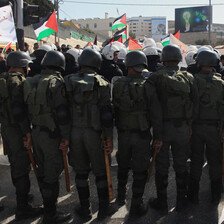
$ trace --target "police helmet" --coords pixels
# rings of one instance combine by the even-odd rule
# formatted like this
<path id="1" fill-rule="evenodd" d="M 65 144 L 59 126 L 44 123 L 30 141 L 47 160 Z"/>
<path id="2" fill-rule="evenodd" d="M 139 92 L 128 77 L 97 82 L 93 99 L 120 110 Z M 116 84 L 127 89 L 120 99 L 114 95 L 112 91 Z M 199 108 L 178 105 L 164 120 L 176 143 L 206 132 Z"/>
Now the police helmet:
<path id="1" fill-rule="evenodd" d="M 28 54 L 22 51 L 15 51 L 10 53 L 9 54 L 7 57 L 6 62 L 7 66 L 12 67 L 26 67 L 30 64 L 28 63 L 33 63 L 30 57 L 30 56 L 26 55 Z"/>
<path id="2" fill-rule="evenodd" d="M 113 60 L 114 58 L 114 54 L 115 52 L 119 52 L 119 48 L 115 45 L 113 44 L 109 44 L 111 45 L 107 45 L 103 48 L 102 53 L 102 55 L 108 60 Z"/>
<path id="3" fill-rule="evenodd" d="M 102 58 L 99 52 L 96 51 L 90 48 L 85 48 L 87 49 L 84 49 L 82 53 L 78 59 L 79 66 L 80 65 L 91 67 L 98 69 L 100 69 L 102 60 Z"/>
<path id="4" fill-rule="evenodd" d="M 148 72 L 147 68 L 148 66 L 146 55 L 143 52 L 139 51 L 132 51 L 128 53 L 125 58 L 125 66 L 128 67 L 133 67 L 134 69 L 135 70 L 139 72 Z"/>
<path id="5" fill-rule="evenodd" d="M 62 68 L 60 69 L 65 70 L 65 57 L 62 53 L 57 51 L 51 50 L 52 51 L 48 51 L 45 55 L 41 63 L 42 66 L 53 66 L 58 68 Z"/>
<path id="6" fill-rule="evenodd" d="M 202 51 L 197 55 L 196 59 L 197 63 L 201 66 L 216 67 L 218 65 L 219 61 L 219 59 L 217 55 L 214 51 L 206 50 L 207 51 Z"/>
<path id="7" fill-rule="evenodd" d="M 182 61 L 182 56 L 180 48 L 176 45 L 167 45 L 163 48 L 162 52 L 161 61 L 165 62 L 174 61 L 178 61 L 178 62 Z"/>

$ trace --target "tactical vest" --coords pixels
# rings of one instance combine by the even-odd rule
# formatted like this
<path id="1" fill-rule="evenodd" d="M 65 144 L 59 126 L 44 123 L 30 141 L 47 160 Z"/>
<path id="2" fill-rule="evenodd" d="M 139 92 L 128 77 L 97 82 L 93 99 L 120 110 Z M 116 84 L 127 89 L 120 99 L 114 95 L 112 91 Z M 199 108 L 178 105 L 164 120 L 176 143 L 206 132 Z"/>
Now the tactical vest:
<path id="1" fill-rule="evenodd" d="M 197 86 L 198 84 L 199 100 L 199 110 L 198 119 L 207 120 L 213 120 L 213 119 L 217 120 L 222 119 L 224 115 L 224 111 L 223 98 L 224 97 L 223 88 L 224 83 L 219 74 L 215 74 L 211 72 L 205 77 L 205 74 L 203 74 L 199 73 L 195 75 Z"/>
<path id="2" fill-rule="evenodd" d="M 11 95 L 10 87 L 12 83 L 15 85 L 19 86 L 25 79 L 26 78 L 22 76 L 21 73 L 16 72 L 12 73 L 10 72 L 8 73 L 1 73 L 0 76 L 0 123 L 5 125 L 10 124 L 15 124 L 15 120 L 12 112 L 11 105 L 12 101 L 11 100 Z"/>
<path id="3" fill-rule="evenodd" d="M 56 128 L 54 107 L 51 93 L 50 89 L 54 87 L 57 80 L 58 80 L 63 83 L 63 79 L 59 73 L 54 73 L 56 74 L 51 74 L 47 75 L 43 74 L 32 77 L 27 78 L 24 84 L 24 100 L 28 106 L 28 110 L 31 122 L 34 125 L 46 127 L 51 131 L 53 132 Z"/>
<path id="4" fill-rule="evenodd" d="M 99 88 L 103 86 L 108 86 L 108 82 L 103 79 L 102 76 L 93 73 L 91 74 L 80 71 L 79 73 L 69 75 L 65 77 L 66 90 L 68 93 L 70 104 L 72 105 L 71 109 L 72 119 L 73 126 L 78 127 L 91 127 L 98 131 L 98 130 L 102 130 L 101 121 L 100 108 L 99 101 L 101 97 Z"/>
<path id="5" fill-rule="evenodd" d="M 121 77 L 114 83 L 113 92 L 113 105 L 115 109 L 115 119 L 116 125 L 118 129 L 127 130 L 139 130 L 143 131 L 147 130 L 150 126 L 149 125 L 149 113 L 147 109 L 147 105 L 145 100 L 144 89 L 144 85 L 146 80 L 142 78 L 135 78 Z"/>
<path id="6" fill-rule="evenodd" d="M 188 77 L 187 76 L 187 72 L 179 71 L 172 71 L 162 70 L 157 73 L 160 77 L 158 83 L 158 91 L 161 103 L 163 114 L 163 118 L 166 119 L 179 119 L 177 118 L 185 119 L 189 119 L 192 117 L 193 105 L 192 101 L 190 98 L 190 81 Z"/>

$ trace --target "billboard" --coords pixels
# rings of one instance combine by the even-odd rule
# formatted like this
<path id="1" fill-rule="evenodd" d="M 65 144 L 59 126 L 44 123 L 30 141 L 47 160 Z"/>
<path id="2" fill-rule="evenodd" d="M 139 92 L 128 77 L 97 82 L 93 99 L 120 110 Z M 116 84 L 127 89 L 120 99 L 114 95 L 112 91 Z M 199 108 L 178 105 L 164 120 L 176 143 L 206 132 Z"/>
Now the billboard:
<path id="1" fill-rule="evenodd" d="M 210 18 L 212 24 L 212 6 L 203 6 L 199 7 L 181 8 L 175 9 L 175 29 L 176 33 L 179 29 L 181 33 L 192 32 L 199 32 L 208 31 L 209 23 Z M 211 11 L 211 15 L 210 13 Z"/>
<path id="2" fill-rule="evenodd" d="M 152 38 L 156 39 L 157 40 L 164 38 L 166 35 L 166 18 L 155 18 L 157 19 L 152 19 Z"/>

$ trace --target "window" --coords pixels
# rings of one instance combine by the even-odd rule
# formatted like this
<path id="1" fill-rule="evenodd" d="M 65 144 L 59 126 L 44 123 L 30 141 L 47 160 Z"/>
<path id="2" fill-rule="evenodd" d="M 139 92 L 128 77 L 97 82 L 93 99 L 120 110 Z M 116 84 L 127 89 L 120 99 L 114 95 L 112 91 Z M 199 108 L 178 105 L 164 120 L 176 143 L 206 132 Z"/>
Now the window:
<path id="1" fill-rule="evenodd" d="M 97 23 L 94 23 L 94 28 L 97 28 Z"/>
<path id="2" fill-rule="evenodd" d="M 110 22 L 109 25 L 109 27 L 112 27 L 112 22 Z"/>
<path id="3" fill-rule="evenodd" d="M 86 24 L 86 28 L 89 28 L 89 24 Z"/>

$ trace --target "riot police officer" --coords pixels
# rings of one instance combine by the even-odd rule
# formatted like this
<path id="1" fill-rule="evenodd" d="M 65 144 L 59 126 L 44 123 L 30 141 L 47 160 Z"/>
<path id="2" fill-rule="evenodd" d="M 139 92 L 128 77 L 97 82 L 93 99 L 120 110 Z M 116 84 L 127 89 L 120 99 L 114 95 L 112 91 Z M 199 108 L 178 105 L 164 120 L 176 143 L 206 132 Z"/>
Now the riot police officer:
<path id="1" fill-rule="evenodd" d="M 24 87 L 24 98 L 28 108 L 33 128 L 32 132 L 33 146 L 35 158 L 38 168 L 38 181 L 43 200 L 44 208 L 44 214 L 43 223 L 49 224 L 50 223 L 60 223 L 70 219 L 70 213 L 66 214 L 61 212 L 57 212 L 56 208 L 57 200 L 59 193 L 59 176 L 63 169 L 63 163 L 62 150 L 68 151 L 70 126 L 70 115 L 67 101 L 65 97 L 65 88 L 63 79 L 60 72 L 65 69 L 65 58 L 63 54 L 57 51 L 51 51 L 46 52 L 41 64 L 42 68 L 41 74 L 35 76 L 26 80 Z"/>
<path id="2" fill-rule="evenodd" d="M 186 197 L 187 191 L 187 167 L 186 163 L 189 149 L 190 133 L 190 124 L 192 116 L 193 103 L 196 103 L 197 91 L 192 74 L 179 70 L 178 64 L 182 59 L 180 48 L 175 45 L 168 45 L 163 48 L 162 55 L 162 59 L 164 66 L 164 68 L 154 73 L 149 77 L 149 81 L 151 81 L 155 84 L 160 102 L 162 107 L 163 119 L 163 146 L 157 155 L 155 167 L 156 172 L 155 176 L 155 180 L 157 192 L 157 198 L 150 201 L 151 208 L 162 210 L 167 210 L 168 207 L 167 200 L 168 173 L 169 169 L 169 149 L 171 148 L 173 159 L 173 165 L 176 175 L 177 196 L 176 203 L 176 210 L 180 211 L 186 207 L 187 203 Z"/>
<path id="3" fill-rule="evenodd" d="M 30 190 L 30 181 L 29 177 L 30 167 L 30 161 L 24 145 L 28 148 L 31 144 L 31 132 L 26 107 L 23 98 L 23 87 L 29 68 L 29 63 L 33 63 L 30 58 L 25 52 L 20 52 L 16 51 L 9 54 L 6 61 L 9 68 L 8 73 L 2 73 L 0 77 L 1 82 L 0 87 L 0 96 L 1 100 L 0 105 L 0 113 L 1 131 L 4 148 L 9 159 L 11 171 L 12 182 L 16 189 L 16 197 L 17 205 L 15 215 L 15 220 L 20 220 L 37 216 L 41 214 L 42 212 L 41 208 L 32 208 L 28 201 L 28 194 Z M 24 143 L 22 138 L 26 139 Z"/>
<path id="4" fill-rule="evenodd" d="M 221 195 L 222 167 L 222 159 L 221 134 L 223 131 L 223 113 L 224 91 L 224 83 L 220 75 L 214 71 L 214 67 L 218 65 L 218 59 L 216 53 L 209 50 L 199 53 L 196 59 L 200 72 L 195 75 L 196 82 L 198 87 L 199 97 L 199 109 L 197 115 L 193 121 L 192 131 L 192 150 L 190 172 L 190 179 L 188 197 L 190 201 L 196 204 L 199 202 L 199 183 L 202 172 L 202 168 L 204 163 L 204 153 L 205 153 L 209 167 L 209 174 L 211 182 L 211 201 L 216 204 L 220 201 Z"/>
<path id="5" fill-rule="evenodd" d="M 115 121 L 118 131 L 118 151 L 117 155 L 118 167 L 118 196 L 117 201 L 119 205 L 125 204 L 126 188 L 130 162 L 132 165 L 133 174 L 132 197 L 131 207 L 129 217 L 139 217 L 143 215 L 147 212 L 143 202 L 143 197 L 150 157 L 150 143 L 152 138 L 150 132 L 151 124 L 153 128 L 153 135 L 154 145 L 158 150 L 162 145 L 162 116 L 161 107 L 157 97 L 155 88 L 141 76 L 141 72 L 147 72 L 147 59 L 143 52 L 135 51 L 127 53 L 125 60 L 125 64 L 128 70 L 128 74 L 126 77 L 122 77 L 115 81 L 113 89 L 113 102 L 115 114 Z"/>
<path id="6" fill-rule="evenodd" d="M 81 70 L 75 74 L 71 74 L 65 77 L 66 87 L 66 91 L 69 97 L 70 107 L 72 118 L 71 142 L 69 154 L 69 163 L 74 168 L 76 175 L 75 180 L 81 206 L 75 210 L 82 219 L 88 220 L 92 217 L 89 198 L 90 196 L 88 180 L 89 173 L 91 168 L 96 178 L 96 183 L 99 200 L 98 220 L 102 220 L 112 213 L 113 213 L 113 209 L 109 203 L 109 199 L 104 157 L 104 153 L 102 149 L 102 142 L 105 138 L 106 145 L 105 143 L 104 149 L 109 155 L 112 151 L 112 137 L 113 119 L 110 98 L 110 90 L 108 82 L 101 76 L 96 73 L 96 70 L 100 68 L 102 59 L 100 54 L 96 51 L 90 48 L 86 48 L 79 58 L 79 65 L 81 66 Z"/>

